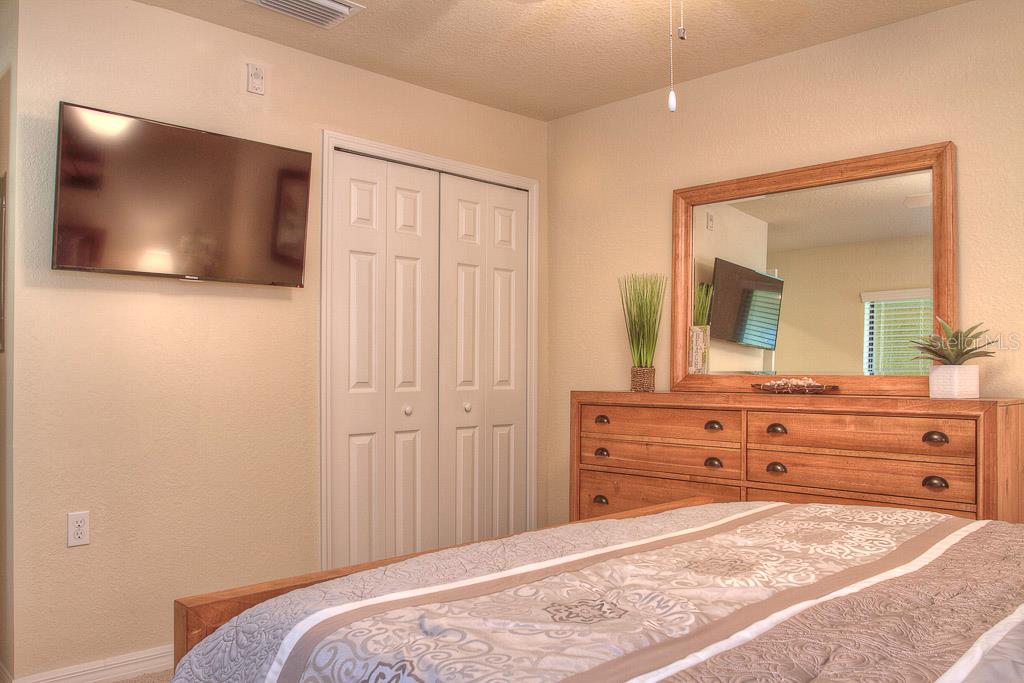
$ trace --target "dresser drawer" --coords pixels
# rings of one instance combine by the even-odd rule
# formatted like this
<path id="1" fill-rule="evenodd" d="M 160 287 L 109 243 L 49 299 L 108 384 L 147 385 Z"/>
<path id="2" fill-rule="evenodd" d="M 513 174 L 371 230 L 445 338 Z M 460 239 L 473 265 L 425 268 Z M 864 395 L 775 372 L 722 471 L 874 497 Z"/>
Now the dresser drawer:
<path id="1" fill-rule="evenodd" d="M 580 519 L 620 512 L 655 504 L 670 502 L 694 496 L 710 496 L 720 501 L 740 501 L 740 487 L 713 484 L 581 470 L 579 474 Z"/>
<path id="2" fill-rule="evenodd" d="M 897 496 L 929 500 L 942 500 L 969 503 L 975 503 L 975 467 L 941 462 L 918 462 L 862 457 L 750 450 L 747 457 L 747 480 Z"/>
<path id="3" fill-rule="evenodd" d="M 593 465 L 736 479 L 740 479 L 740 449 L 706 446 L 665 444 L 605 437 L 580 437 L 580 464 Z"/>
<path id="4" fill-rule="evenodd" d="M 747 501 L 764 501 L 785 502 L 798 504 L 819 503 L 842 505 L 851 505 L 906 508 L 952 515 L 972 519 L 976 519 L 976 513 L 970 512 L 922 506 L 908 506 L 823 495 L 817 495 L 794 492 L 787 492 L 752 488 L 747 491 Z"/>
<path id="5" fill-rule="evenodd" d="M 612 434 L 659 438 L 730 442 L 738 445 L 741 440 L 741 415 L 740 411 L 640 407 L 582 405 L 581 410 L 581 432 L 591 434 Z"/>
<path id="6" fill-rule="evenodd" d="M 749 412 L 748 416 L 747 443 L 754 447 L 769 447 L 784 446 L 926 455 L 931 456 L 974 457 L 976 447 L 975 424 L 973 420 L 957 419 L 806 413 Z"/>

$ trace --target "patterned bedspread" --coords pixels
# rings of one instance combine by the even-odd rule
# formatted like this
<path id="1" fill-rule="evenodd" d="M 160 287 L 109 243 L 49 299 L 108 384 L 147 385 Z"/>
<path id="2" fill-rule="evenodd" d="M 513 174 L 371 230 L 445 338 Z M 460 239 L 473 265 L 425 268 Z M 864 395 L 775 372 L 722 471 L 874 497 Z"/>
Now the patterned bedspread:
<path id="1" fill-rule="evenodd" d="M 184 657 L 173 682 L 222 681 L 371 681 L 375 683 L 505 681 L 1024 681 L 1024 525 L 966 520 L 929 512 L 889 508 L 748 502 L 698 506 L 633 519 L 600 521 L 545 530 L 438 552 L 294 591 L 261 604 L 229 621 Z"/>

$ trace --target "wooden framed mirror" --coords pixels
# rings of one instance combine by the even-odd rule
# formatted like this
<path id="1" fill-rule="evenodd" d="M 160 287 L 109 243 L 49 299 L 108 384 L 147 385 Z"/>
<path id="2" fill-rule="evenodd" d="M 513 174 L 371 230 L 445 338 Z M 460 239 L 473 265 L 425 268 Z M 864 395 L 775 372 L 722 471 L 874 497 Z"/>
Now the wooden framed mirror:
<path id="1" fill-rule="evenodd" d="M 750 392 L 752 384 L 778 378 L 811 376 L 821 383 L 839 385 L 835 393 L 857 395 L 928 396 L 928 363 L 914 359 L 908 338 L 932 333 L 936 316 L 957 325 L 955 174 L 955 147 L 950 141 L 936 144 L 676 190 L 673 196 L 673 233 L 671 390 Z M 694 293 L 699 284 L 717 286 L 711 297 L 709 326 L 694 330 Z M 691 356 L 691 338 L 695 335 L 695 348 L 709 346 L 705 364 Z M 752 280 L 764 280 L 769 285 L 751 285 Z"/>

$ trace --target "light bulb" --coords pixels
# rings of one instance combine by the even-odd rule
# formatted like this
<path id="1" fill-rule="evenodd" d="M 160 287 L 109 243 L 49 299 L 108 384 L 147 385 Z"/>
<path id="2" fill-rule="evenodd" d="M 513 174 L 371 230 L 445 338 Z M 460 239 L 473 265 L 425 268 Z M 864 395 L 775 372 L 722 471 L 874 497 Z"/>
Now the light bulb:
<path id="1" fill-rule="evenodd" d="M 674 89 L 670 89 L 668 100 L 668 107 L 670 112 L 676 112 L 676 95 Z"/>

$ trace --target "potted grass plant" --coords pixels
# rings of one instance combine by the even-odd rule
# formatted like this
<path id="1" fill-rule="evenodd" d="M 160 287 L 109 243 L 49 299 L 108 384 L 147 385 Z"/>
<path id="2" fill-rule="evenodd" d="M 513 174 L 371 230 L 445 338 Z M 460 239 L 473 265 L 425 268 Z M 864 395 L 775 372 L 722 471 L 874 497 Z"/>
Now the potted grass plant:
<path id="1" fill-rule="evenodd" d="M 667 279 L 664 275 L 648 273 L 627 274 L 619 279 L 620 296 L 632 360 L 631 381 L 631 391 L 655 391 L 655 369 L 653 365 L 660 325 Z"/>
<path id="2" fill-rule="evenodd" d="M 713 286 L 709 283 L 698 283 L 694 293 L 692 323 L 689 331 L 690 335 L 688 354 L 688 374 L 707 374 L 709 369 L 710 331 L 709 320 Z"/>
<path id="3" fill-rule="evenodd" d="M 955 330 L 941 318 L 937 318 L 941 333 L 910 342 L 921 354 L 915 358 L 931 360 L 937 363 L 931 367 L 929 377 L 929 396 L 933 398 L 978 398 L 980 394 L 978 365 L 965 365 L 968 360 L 994 356 L 994 351 L 982 350 L 996 341 L 980 342 L 988 335 L 988 330 L 979 330 L 981 322 L 965 330 Z"/>

